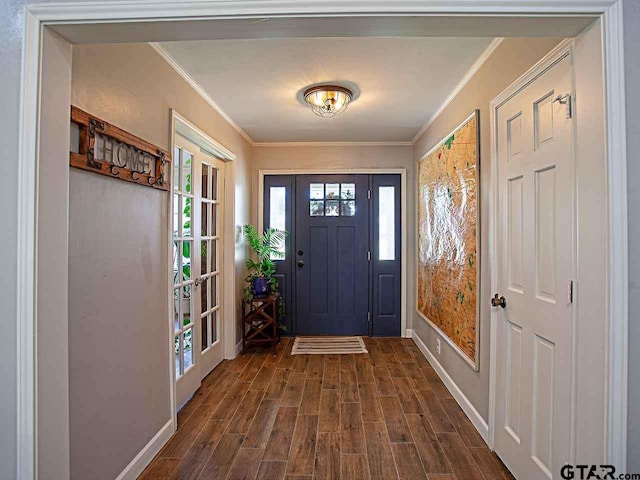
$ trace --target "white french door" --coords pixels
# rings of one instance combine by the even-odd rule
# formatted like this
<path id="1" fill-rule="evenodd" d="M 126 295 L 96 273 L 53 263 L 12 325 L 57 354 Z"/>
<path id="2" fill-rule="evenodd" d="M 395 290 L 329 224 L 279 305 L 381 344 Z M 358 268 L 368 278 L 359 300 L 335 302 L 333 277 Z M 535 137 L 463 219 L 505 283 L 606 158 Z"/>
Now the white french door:
<path id="1" fill-rule="evenodd" d="M 176 383 L 176 403 L 179 408 L 190 398 L 200 385 L 201 380 L 223 359 L 222 330 L 222 243 L 223 207 L 221 201 L 224 197 L 224 162 L 202 151 L 199 147 L 183 137 L 176 135 L 173 175 L 173 260 L 172 264 L 173 272 L 174 324 L 173 347 Z"/>
<path id="2" fill-rule="evenodd" d="M 517 478 L 530 480 L 560 478 L 561 466 L 570 461 L 571 422 L 572 338 L 573 305 L 572 298 L 575 247 L 574 232 L 574 167 L 572 157 L 573 129 L 570 111 L 572 87 L 570 57 L 566 56 L 497 109 L 499 213 L 496 220 L 499 224 L 498 247 L 498 296 L 505 296 L 505 303 L 497 302 L 497 342 L 495 450 Z"/>

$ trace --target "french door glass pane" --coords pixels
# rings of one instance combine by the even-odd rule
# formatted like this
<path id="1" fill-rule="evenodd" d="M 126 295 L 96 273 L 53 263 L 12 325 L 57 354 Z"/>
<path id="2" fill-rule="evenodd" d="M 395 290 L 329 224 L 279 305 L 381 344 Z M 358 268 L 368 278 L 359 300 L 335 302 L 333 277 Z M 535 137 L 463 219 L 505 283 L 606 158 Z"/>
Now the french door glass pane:
<path id="1" fill-rule="evenodd" d="M 208 250 L 207 245 L 207 241 L 203 239 L 200 243 L 200 253 L 199 251 L 201 258 L 201 270 L 200 275 L 204 275 L 209 272 L 207 268 Z"/>
<path id="2" fill-rule="evenodd" d="M 201 226 L 200 230 L 201 236 L 208 236 L 209 222 L 209 216 L 208 203 L 201 201 Z"/>
<path id="3" fill-rule="evenodd" d="M 180 369 L 181 364 L 180 345 L 180 336 L 175 336 L 174 339 L 174 348 L 175 368 L 176 378 L 180 377 L 181 373 L 181 367 Z"/>
<path id="4" fill-rule="evenodd" d="M 191 259 L 193 248 L 193 240 L 186 240 L 182 242 L 182 267 L 183 281 L 187 281 L 193 278 L 191 270 Z"/>
<path id="5" fill-rule="evenodd" d="M 218 204 L 211 204 L 210 207 L 211 211 L 210 224 L 211 228 L 209 234 L 210 236 L 214 236 L 218 235 L 217 214 L 217 212 Z"/>
<path id="6" fill-rule="evenodd" d="M 192 320 L 192 300 L 191 296 L 192 292 L 192 285 L 188 285 L 181 288 L 182 296 L 181 310 L 181 314 L 183 319 L 182 326 L 186 326 L 190 324 Z"/>
<path id="7" fill-rule="evenodd" d="M 189 193 L 193 192 L 192 191 L 192 155 L 184 150 L 182 152 L 181 187 L 181 191 Z"/>
<path id="8" fill-rule="evenodd" d="M 192 198 L 187 197 L 183 197 L 182 207 L 181 210 L 182 218 L 181 222 L 182 226 L 182 237 L 192 237 L 192 205 L 193 201 Z"/>
<path id="9" fill-rule="evenodd" d="M 395 260 L 395 187 L 391 186 L 380 186 L 379 191 L 378 234 L 379 248 L 379 260 Z"/>
<path id="10" fill-rule="evenodd" d="M 179 194 L 173 194 L 173 223 L 172 221 L 173 228 L 173 237 L 180 237 L 180 219 L 181 203 L 181 199 Z"/>
<path id="11" fill-rule="evenodd" d="M 181 289 L 179 288 L 173 290 L 174 296 L 174 332 L 178 332 L 182 327 L 180 324 L 180 301 L 181 303 L 180 293 Z"/>
<path id="12" fill-rule="evenodd" d="M 201 345 L 202 351 L 206 350 L 209 346 L 208 334 L 209 330 L 209 325 L 208 325 L 210 317 L 206 314 L 205 316 L 201 318 Z"/>
<path id="13" fill-rule="evenodd" d="M 192 343 L 193 339 L 193 329 L 189 329 L 183 333 L 183 352 L 184 364 L 183 371 L 186 371 L 193 363 L 193 347 Z"/>
<path id="14" fill-rule="evenodd" d="M 210 187 L 210 172 L 211 168 L 209 165 L 202 163 L 202 172 L 201 185 L 202 189 L 201 194 L 202 198 L 211 198 Z"/>
<path id="15" fill-rule="evenodd" d="M 211 248 L 208 256 L 209 266 L 209 272 L 217 271 L 218 267 L 217 254 L 217 249 L 218 251 L 217 244 L 218 240 L 210 240 L 209 244 Z"/>
<path id="16" fill-rule="evenodd" d="M 214 200 L 219 200 L 218 197 L 218 183 L 219 179 L 218 170 L 219 169 L 213 168 L 210 169 L 211 173 L 211 186 L 212 192 L 210 198 Z"/>
<path id="17" fill-rule="evenodd" d="M 212 308 L 219 305 L 218 299 L 217 284 L 217 275 L 213 275 L 209 280 L 209 285 L 211 306 Z"/>
<path id="18" fill-rule="evenodd" d="M 180 150 L 177 146 L 174 151 L 173 166 L 173 174 L 172 181 L 174 190 L 180 190 L 179 178 L 180 179 L 179 171 L 180 165 Z"/>
<path id="19" fill-rule="evenodd" d="M 218 339 L 218 327 L 217 322 L 219 310 L 215 310 L 217 311 L 212 312 L 209 317 L 211 322 L 211 333 L 212 343 L 215 343 Z"/>
<path id="20" fill-rule="evenodd" d="M 173 244 L 173 280 L 174 284 L 178 284 L 181 280 L 180 276 L 181 266 L 181 260 L 182 256 L 180 254 L 182 248 L 181 245 L 182 241 L 174 241 Z"/>
<path id="21" fill-rule="evenodd" d="M 210 309 L 210 302 L 208 288 L 209 279 L 205 279 L 201 284 L 200 288 L 201 304 L 201 314 L 203 314 Z"/>

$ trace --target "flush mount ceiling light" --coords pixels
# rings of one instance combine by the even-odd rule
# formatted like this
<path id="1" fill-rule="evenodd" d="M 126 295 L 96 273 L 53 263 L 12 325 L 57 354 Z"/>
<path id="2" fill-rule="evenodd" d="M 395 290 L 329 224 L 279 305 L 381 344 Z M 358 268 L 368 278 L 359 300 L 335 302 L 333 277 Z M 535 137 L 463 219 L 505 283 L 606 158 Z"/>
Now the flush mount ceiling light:
<path id="1" fill-rule="evenodd" d="M 351 90 L 337 85 L 318 85 L 306 89 L 304 93 L 304 99 L 307 104 L 316 115 L 325 118 L 333 117 L 345 111 L 347 107 L 353 98 L 353 94 Z"/>

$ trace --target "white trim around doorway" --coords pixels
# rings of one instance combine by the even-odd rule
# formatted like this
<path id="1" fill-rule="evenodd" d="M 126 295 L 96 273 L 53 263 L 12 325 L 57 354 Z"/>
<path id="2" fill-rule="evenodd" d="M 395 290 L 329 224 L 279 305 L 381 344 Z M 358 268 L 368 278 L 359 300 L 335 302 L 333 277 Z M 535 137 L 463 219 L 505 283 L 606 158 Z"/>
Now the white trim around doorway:
<path id="1" fill-rule="evenodd" d="M 411 332 L 407 328 L 408 297 L 407 290 L 408 273 L 407 264 L 407 234 L 408 230 L 407 217 L 407 171 L 403 168 L 391 168 L 387 169 L 296 169 L 290 170 L 282 169 L 278 170 L 262 169 L 258 171 L 258 208 L 257 212 L 258 216 L 257 221 L 259 231 L 263 231 L 264 227 L 263 223 L 264 207 L 264 179 L 265 175 L 306 175 L 321 174 L 325 175 L 338 174 L 363 174 L 367 175 L 384 174 L 399 174 L 401 177 L 401 251 L 403 252 L 401 260 L 401 335 L 406 338 L 411 337 Z"/>
<path id="2" fill-rule="evenodd" d="M 239 18 L 286 16 L 308 17 L 327 15 L 327 5 L 332 16 L 367 15 L 417 15 L 462 14 L 481 16 L 494 13 L 530 16 L 573 14 L 598 15 L 603 18 L 604 40 L 605 101 L 609 200 L 609 260 L 610 274 L 607 284 L 610 301 L 608 315 L 608 350 L 607 463 L 626 466 L 627 443 L 628 263 L 627 215 L 626 136 L 622 0 L 540 0 L 536 2 L 521 0 L 401 0 L 394 2 L 375 0 L 300 0 L 245 0 L 233 2 L 222 0 L 189 1 L 185 2 L 153 0 L 139 1 L 98 0 L 94 2 L 44 3 L 25 7 L 22 46 L 21 88 L 19 125 L 17 227 L 17 371 L 17 417 L 16 421 L 17 479 L 37 479 L 36 354 L 36 280 L 37 186 L 39 114 L 42 26 L 73 22 L 77 24 L 103 22 L 119 23 L 131 21 L 190 20 L 198 17 Z"/>

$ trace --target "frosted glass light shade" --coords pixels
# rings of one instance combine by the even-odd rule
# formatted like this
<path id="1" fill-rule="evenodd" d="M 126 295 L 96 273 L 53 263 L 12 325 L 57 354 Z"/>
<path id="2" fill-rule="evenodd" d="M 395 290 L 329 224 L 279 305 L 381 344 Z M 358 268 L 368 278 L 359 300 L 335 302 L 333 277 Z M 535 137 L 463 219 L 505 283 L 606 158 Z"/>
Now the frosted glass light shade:
<path id="1" fill-rule="evenodd" d="M 306 103 L 316 115 L 325 118 L 333 117 L 345 111 L 353 97 L 353 95 L 351 91 L 343 87 L 332 85 L 321 85 L 309 88 L 305 91 L 304 96 Z"/>

